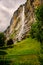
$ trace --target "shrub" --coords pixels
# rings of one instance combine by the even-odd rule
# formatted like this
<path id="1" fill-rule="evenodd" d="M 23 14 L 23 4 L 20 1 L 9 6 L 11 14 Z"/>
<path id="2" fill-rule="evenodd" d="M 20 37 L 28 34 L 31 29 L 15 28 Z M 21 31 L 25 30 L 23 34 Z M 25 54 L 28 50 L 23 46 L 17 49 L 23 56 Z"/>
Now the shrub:
<path id="1" fill-rule="evenodd" d="M 32 38 L 37 38 L 37 40 L 39 40 L 42 44 L 43 40 L 43 5 L 42 5 L 38 7 L 35 12 L 36 17 L 36 21 L 33 25 L 32 23 L 31 32 L 30 31 Z"/>
<path id="2" fill-rule="evenodd" d="M 5 37 L 4 33 L 0 33 L 0 46 L 4 46 L 6 37 Z"/>
<path id="3" fill-rule="evenodd" d="M 37 36 L 38 28 L 37 29 L 38 25 L 36 21 L 34 24 L 32 24 L 30 33 L 32 38 L 35 38 Z"/>
<path id="4" fill-rule="evenodd" d="M 41 5 L 38 7 L 37 8 L 35 11 L 36 19 L 39 21 L 43 22 L 43 5 Z"/>

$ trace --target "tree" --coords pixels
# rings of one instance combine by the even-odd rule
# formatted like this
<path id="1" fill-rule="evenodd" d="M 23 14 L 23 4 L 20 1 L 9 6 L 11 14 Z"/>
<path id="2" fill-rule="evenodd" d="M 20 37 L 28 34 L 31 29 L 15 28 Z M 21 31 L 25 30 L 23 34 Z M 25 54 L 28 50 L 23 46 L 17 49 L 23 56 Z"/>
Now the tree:
<path id="1" fill-rule="evenodd" d="M 32 26 L 31 31 L 31 35 L 33 38 L 37 38 L 42 44 L 43 41 L 43 5 L 39 6 L 35 11 L 36 21 Z"/>
<path id="2" fill-rule="evenodd" d="M 4 46 L 6 37 L 5 37 L 4 33 L 0 33 L 0 46 Z"/>
<path id="3" fill-rule="evenodd" d="M 35 9 L 36 20 L 43 22 L 43 5 L 39 5 L 41 6 L 37 7 L 36 11 Z"/>

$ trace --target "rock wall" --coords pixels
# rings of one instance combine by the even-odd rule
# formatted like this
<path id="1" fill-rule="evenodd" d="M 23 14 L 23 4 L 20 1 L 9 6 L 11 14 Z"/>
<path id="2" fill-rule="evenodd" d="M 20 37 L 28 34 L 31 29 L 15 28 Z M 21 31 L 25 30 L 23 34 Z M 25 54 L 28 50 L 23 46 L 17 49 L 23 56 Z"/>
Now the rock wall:
<path id="1" fill-rule="evenodd" d="M 21 41 L 26 35 L 30 30 L 31 28 L 31 24 L 35 21 L 34 10 L 35 8 L 43 3 L 43 0 L 27 0 L 27 2 L 19 7 L 17 11 L 15 11 L 11 20 L 10 26 L 7 28 L 5 32 L 4 32 L 7 38 L 9 39 L 11 34 L 15 34 L 14 38 L 13 39 L 13 40 L 17 40 Z"/>

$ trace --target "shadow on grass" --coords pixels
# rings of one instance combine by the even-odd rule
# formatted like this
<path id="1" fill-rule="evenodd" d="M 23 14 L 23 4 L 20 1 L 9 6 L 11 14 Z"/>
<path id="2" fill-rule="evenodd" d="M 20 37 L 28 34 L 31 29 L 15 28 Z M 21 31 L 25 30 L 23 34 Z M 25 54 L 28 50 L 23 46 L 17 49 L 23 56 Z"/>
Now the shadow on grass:
<path id="1" fill-rule="evenodd" d="M 0 55 L 5 55 L 8 54 L 4 51 L 0 51 Z"/>
<path id="2" fill-rule="evenodd" d="M 7 60 L 0 60 L 0 65 L 11 65 L 12 62 Z"/>
<path id="3" fill-rule="evenodd" d="M 13 48 L 15 46 L 7 46 L 5 47 L 0 47 L 0 49 L 4 50 L 9 48 Z"/>

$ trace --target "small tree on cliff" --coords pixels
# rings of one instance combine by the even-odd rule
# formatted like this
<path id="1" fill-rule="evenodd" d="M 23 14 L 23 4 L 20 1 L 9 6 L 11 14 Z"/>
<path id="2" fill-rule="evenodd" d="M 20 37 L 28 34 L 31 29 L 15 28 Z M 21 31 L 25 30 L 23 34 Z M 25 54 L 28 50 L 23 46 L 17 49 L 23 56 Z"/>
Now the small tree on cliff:
<path id="1" fill-rule="evenodd" d="M 0 46 L 4 46 L 6 37 L 5 37 L 4 33 L 0 33 Z"/>

